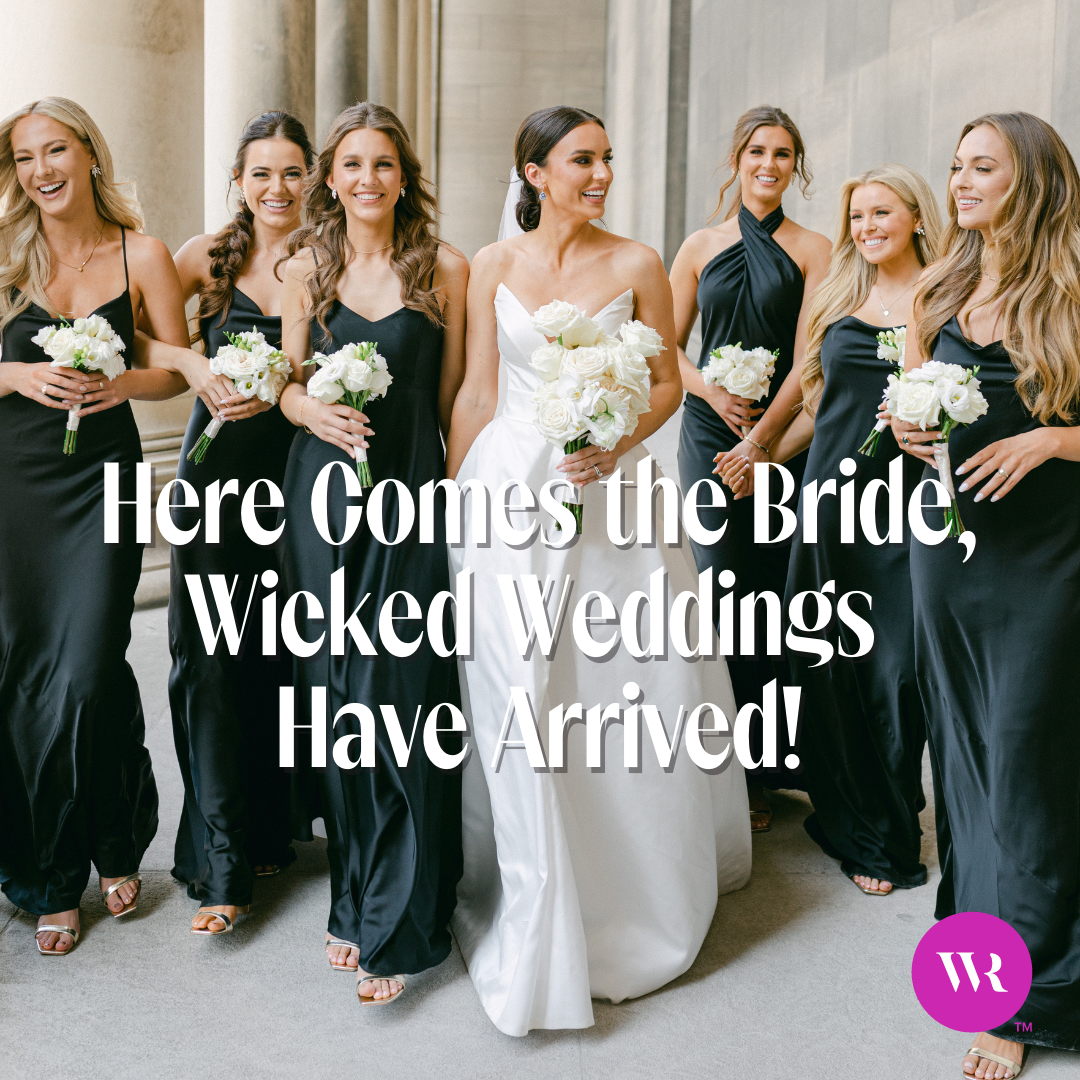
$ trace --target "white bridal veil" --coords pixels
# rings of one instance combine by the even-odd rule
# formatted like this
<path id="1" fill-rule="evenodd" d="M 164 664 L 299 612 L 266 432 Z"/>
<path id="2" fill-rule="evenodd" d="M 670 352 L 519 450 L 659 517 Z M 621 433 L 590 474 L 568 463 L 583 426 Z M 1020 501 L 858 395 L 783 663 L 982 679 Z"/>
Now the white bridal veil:
<path id="1" fill-rule="evenodd" d="M 512 167 L 509 186 L 504 205 L 497 238 L 500 241 L 512 236 L 521 234 L 523 231 L 518 224 L 515 215 L 515 209 L 520 193 L 522 182 L 518 175 L 515 167 Z"/>

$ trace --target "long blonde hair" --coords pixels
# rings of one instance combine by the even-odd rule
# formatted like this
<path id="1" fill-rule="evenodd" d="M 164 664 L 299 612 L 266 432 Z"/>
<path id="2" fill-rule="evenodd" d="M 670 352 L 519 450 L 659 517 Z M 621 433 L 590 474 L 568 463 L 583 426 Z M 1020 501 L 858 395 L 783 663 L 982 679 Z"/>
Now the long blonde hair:
<path id="1" fill-rule="evenodd" d="M 713 221 L 723 210 L 725 193 L 730 186 L 737 184 L 732 202 L 723 219 L 727 220 L 737 215 L 742 204 L 741 195 L 741 184 L 738 173 L 741 157 L 756 130 L 761 127 L 782 127 L 792 139 L 795 159 L 793 177 L 797 182 L 804 198 L 809 198 L 808 189 L 813 177 L 805 152 L 805 146 L 798 128 L 787 113 L 774 106 L 762 105 L 753 108 L 741 115 L 737 121 L 732 136 L 731 159 L 734 163 L 732 174 L 720 187 L 717 207 L 708 220 Z"/>
<path id="2" fill-rule="evenodd" d="M 72 100 L 60 97 L 47 97 L 24 106 L 0 122 L 0 331 L 32 303 L 47 311 L 51 308 L 45 292 L 53 272 L 52 259 L 42 231 L 40 210 L 19 184 L 12 146 L 12 131 L 18 120 L 33 114 L 47 116 L 68 127 L 95 158 L 102 175 L 91 177 L 96 209 L 104 220 L 134 231 L 141 231 L 144 223 L 137 199 L 123 191 L 114 176 L 113 159 L 101 131 L 85 109 Z M 12 292 L 25 281 L 20 293 Z"/>
<path id="3" fill-rule="evenodd" d="M 357 129 L 381 130 L 396 146 L 405 186 L 405 194 L 395 203 L 394 240 L 389 262 L 402 283 L 403 306 L 424 314 L 435 326 L 443 326 L 437 295 L 429 286 L 436 263 L 438 243 L 435 234 L 437 206 L 403 124 L 390 109 L 368 101 L 345 107 L 332 124 L 314 167 L 309 173 L 304 186 L 304 206 L 306 223 L 290 235 L 287 250 L 290 256 L 303 249 L 312 249 L 318 265 L 306 282 L 313 316 L 324 331 L 328 331 L 326 320 L 336 296 L 338 282 L 353 254 L 347 233 L 346 212 L 341 202 L 334 199 L 326 181 L 332 172 L 336 150 L 346 135 Z"/>
<path id="4" fill-rule="evenodd" d="M 812 297 L 808 321 L 808 342 L 801 375 L 803 405 L 813 416 L 822 391 L 824 380 L 820 357 L 822 343 L 829 326 L 861 307 L 866 301 L 877 279 L 877 268 L 860 253 L 851 234 L 850 215 L 851 198 L 857 188 L 876 183 L 884 185 L 898 197 L 923 228 L 924 235 L 914 234 L 913 241 L 918 260 L 923 267 L 936 260 L 940 249 L 942 226 L 940 210 L 936 199 L 926 180 L 914 170 L 900 164 L 886 164 L 845 181 L 840 190 L 836 237 L 833 245 L 828 274 Z"/>
<path id="5" fill-rule="evenodd" d="M 1018 374 L 1015 386 L 1024 404 L 1040 422 L 1075 419 L 1080 383 L 1080 177 L 1070 152 L 1052 126 L 1029 112 L 985 114 L 964 126 L 960 141 L 977 126 L 990 125 L 1003 137 L 1011 156 L 1015 173 L 991 229 L 1000 280 L 983 305 L 1002 298 L 1003 343 Z M 948 221 L 943 240 L 944 257 L 921 288 L 918 300 L 918 342 L 927 357 L 940 330 L 961 308 L 981 280 L 984 240 L 980 231 L 962 229 L 957 222 L 956 206 L 950 189 L 947 201 Z"/>

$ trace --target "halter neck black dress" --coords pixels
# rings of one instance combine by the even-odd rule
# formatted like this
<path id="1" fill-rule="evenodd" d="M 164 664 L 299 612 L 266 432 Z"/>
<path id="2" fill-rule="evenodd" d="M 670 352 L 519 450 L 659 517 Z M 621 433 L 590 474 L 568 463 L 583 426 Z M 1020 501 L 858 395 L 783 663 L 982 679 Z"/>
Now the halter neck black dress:
<path id="1" fill-rule="evenodd" d="M 1052 458 L 1028 473 L 1000 502 L 974 501 L 978 486 L 956 495 L 963 523 L 976 537 L 976 547 L 967 564 L 955 539 L 930 547 L 913 538 L 911 547 L 916 659 L 933 757 L 941 879 L 936 917 L 971 911 L 994 914 L 1018 930 L 1031 952 L 1034 979 L 1024 1007 L 992 1033 L 1004 1039 L 1065 1049 L 1080 1050 L 1080 685 L 1077 681 L 1077 644 L 1080 640 L 1080 463 Z M 1016 371 L 1000 342 L 982 348 L 965 339 L 955 318 L 942 329 L 933 351 L 934 360 L 978 367 L 989 412 L 970 426 L 955 428 L 949 440 L 953 468 L 988 444 L 1040 428 L 1015 391 Z M 926 524 L 941 529 L 943 512 L 925 510 Z"/>
<path id="2" fill-rule="evenodd" d="M 697 299 L 703 325 L 699 369 L 708 363 L 711 351 L 723 345 L 741 343 L 746 350 L 758 347 L 779 351 L 768 395 L 754 405 L 766 409 L 791 370 L 797 326 L 805 284 L 800 268 L 772 237 L 785 218 L 781 206 L 760 221 L 743 206 L 738 215 L 741 239 L 718 254 L 700 273 Z M 715 575 L 726 569 L 736 574 L 735 596 L 771 591 L 783 597 L 791 540 L 769 545 L 753 543 L 753 498 L 734 501 L 726 488 L 727 508 L 698 511 L 704 527 L 717 530 L 726 520 L 728 529 L 718 543 L 705 547 L 690 541 L 699 571 L 713 570 L 716 602 L 727 592 L 716 584 Z M 705 400 L 688 392 L 685 397 L 678 455 L 681 485 L 684 492 L 700 479 L 713 477 L 715 454 L 730 451 L 740 440 Z M 757 657 L 731 656 L 727 660 L 737 706 L 762 699 L 762 687 L 775 677 L 779 686 L 786 685 L 787 665 L 783 658 L 764 655 L 765 632 L 762 624 L 755 635 L 760 651 Z M 764 783 L 774 787 L 802 787 L 798 773 L 782 769 L 750 771 Z M 805 461 L 805 453 L 784 464 L 794 477 L 797 491 Z M 770 470 L 770 500 L 779 502 L 783 485 L 775 470 Z M 786 724 L 778 725 L 778 762 L 786 757 Z M 771 527 L 775 533 L 779 525 L 774 513 Z M 760 754 L 760 734 L 754 754 Z M 763 603 L 757 607 L 763 618 Z"/>
<path id="3" fill-rule="evenodd" d="M 185 800 L 175 844 L 173 876 L 188 884 L 188 895 L 206 905 L 247 905 L 251 899 L 253 865 L 285 865 L 296 858 L 289 844 L 289 773 L 278 766 L 277 725 L 279 686 L 292 684 L 291 656 L 265 657 L 261 648 L 261 599 L 269 591 L 260 580 L 251 599 L 253 583 L 266 571 L 278 571 L 277 546 L 260 546 L 248 537 L 241 522 L 242 497 L 251 485 L 265 479 L 281 490 L 294 430 L 277 405 L 252 417 L 224 424 L 201 463 L 186 460 L 211 418 L 207 405 L 197 398 L 185 435 L 177 476 L 194 485 L 204 506 L 207 485 L 237 480 L 238 495 L 223 500 L 219 543 L 207 544 L 203 527 L 190 544 L 172 547 L 169 624 L 172 665 L 169 690 L 175 744 L 185 788 Z M 184 576 L 199 575 L 216 626 L 217 618 L 208 575 L 223 575 L 232 588 L 234 619 L 240 627 L 250 600 L 250 609 L 240 651 L 233 657 L 221 638 L 213 655 L 207 655 Z M 219 315 L 202 321 L 201 332 L 208 358 L 228 342 L 224 334 L 259 330 L 274 347 L 281 344 L 281 317 L 264 315 L 254 301 L 235 287 L 223 324 Z M 190 529 L 203 520 L 204 510 L 173 508 L 172 517 L 178 528 Z M 256 510 L 262 528 L 275 528 L 278 510 Z M 262 484 L 256 503 L 268 503 L 266 484 Z"/>
<path id="4" fill-rule="evenodd" d="M 872 457 L 856 452 L 873 427 L 888 374 L 895 368 L 877 356 L 877 333 L 883 329 L 848 315 L 829 326 L 820 349 L 824 381 L 803 481 L 804 485 L 834 483 L 836 494 L 818 501 L 816 543 L 805 539 L 805 493 L 799 505 L 800 526 L 792 546 L 784 610 L 795 595 L 835 582 L 834 605 L 845 594 L 857 590 L 873 598 L 851 597 L 851 608 L 874 628 L 874 646 L 870 655 L 848 660 L 838 653 L 859 651 L 858 635 L 834 617 L 824 633 L 837 651 L 828 663 L 816 667 L 817 656 L 791 653 L 792 684 L 803 688 L 801 750 L 806 786 L 815 811 L 804 823 L 808 833 L 828 854 L 840 860 L 844 874 L 875 877 L 905 888 L 925 884 L 928 872 L 920 860 L 921 831 L 918 816 L 926 804 L 920 775 L 926 727 L 916 679 L 906 507 L 923 468 L 916 459 L 902 452 L 886 428 Z M 880 546 L 868 540 L 858 519 L 864 491 L 870 483 L 877 492 L 874 519 Z M 853 480 L 856 514 L 854 537 L 842 537 L 839 491 Z M 881 486 L 892 479 L 903 523 L 900 542 L 889 542 L 890 493 Z M 813 619 L 814 600 L 806 608 Z"/>
<path id="5" fill-rule="evenodd" d="M 13 393 L 0 399 L 0 810 L 0 886 L 14 905 L 38 915 L 77 908 L 93 863 L 101 877 L 119 877 L 133 873 L 156 831 L 158 802 L 149 754 L 143 745 L 144 723 L 138 685 L 126 658 L 135 590 L 141 573 L 142 546 L 135 541 L 135 507 L 121 507 L 121 543 L 104 544 L 104 463 L 118 462 L 122 499 L 135 499 L 135 467 L 141 460 L 140 436 L 128 401 L 82 419 L 75 454 L 62 454 L 67 413 Z M 1 362 L 37 364 L 48 358 L 30 339 L 42 328 L 61 320 L 32 304 L 3 329 Z M 126 343 L 125 362 L 130 366 L 135 330 L 129 287 L 96 310 Z M 122 233 L 126 282 L 126 234 Z"/>
<path id="6" fill-rule="evenodd" d="M 429 647 L 425 619 L 432 598 L 450 586 L 441 508 L 437 501 L 435 543 L 419 544 L 416 524 L 403 542 L 392 546 L 378 542 L 369 531 L 366 513 L 349 542 L 333 547 L 322 538 L 312 521 L 311 499 L 317 476 L 332 461 L 354 470 L 354 461 L 340 449 L 300 429 L 295 436 L 285 482 L 288 517 L 282 554 L 283 585 L 288 596 L 302 589 L 314 594 L 327 614 L 331 609 L 331 574 L 344 567 L 346 616 L 368 597 L 356 616 L 379 655 L 362 655 L 346 631 L 344 656 L 332 656 L 325 646 L 316 657 L 295 660 L 295 724 L 308 724 L 313 688 L 326 687 L 328 722 L 327 765 L 319 777 L 331 872 L 331 906 L 328 928 L 333 936 L 359 945 L 359 964 L 368 973 L 386 976 L 416 972 L 439 964 L 450 951 L 449 925 L 462 868 L 460 774 L 443 772 L 431 764 L 423 749 L 422 725 L 429 711 L 441 702 L 459 703 L 455 658 L 442 659 Z M 408 489 L 417 508 L 422 485 L 445 478 L 445 461 L 437 411 L 444 334 L 419 312 L 404 308 L 372 323 L 335 300 L 327 320 L 328 337 L 313 319 L 310 330 L 315 348 L 329 353 L 350 342 L 372 341 L 386 359 L 393 382 L 385 396 L 368 403 L 364 410 L 374 431 L 367 455 L 374 484 L 395 479 Z M 361 732 L 358 718 L 346 714 L 333 726 L 338 710 L 352 702 L 369 707 L 376 720 L 376 768 L 341 769 L 333 760 L 334 739 Z M 382 604 L 398 591 L 411 593 L 425 618 L 405 620 L 406 598 L 395 599 L 396 631 L 403 642 L 423 635 L 423 645 L 409 658 L 390 656 L 378 633 Z M 347 495 L 342 470 L 335 466 L 330 475 L 327 515 L 332 536 L 343 537 L 347 507 L 358 503 Z M 420 713 L 409 766 L 397 766 L 380 706 L 395 706 L 406 741 Z M 399 510 L 392 490 L 384 497 L 384 535 L 396 537 Z M 325 620 L 297 618 L 301 636 L 311 642 L 327 629 Z M 296 738 L 297 765 L 310 764 L 310 740 L 300 731 Z M 457 752 L 448 738 L 442 738 L 447 753 Z M 353 742 L 350 757 L 358 757 L 358 743 Z M 454 641 L 451 627 L 444 640 Z"/>

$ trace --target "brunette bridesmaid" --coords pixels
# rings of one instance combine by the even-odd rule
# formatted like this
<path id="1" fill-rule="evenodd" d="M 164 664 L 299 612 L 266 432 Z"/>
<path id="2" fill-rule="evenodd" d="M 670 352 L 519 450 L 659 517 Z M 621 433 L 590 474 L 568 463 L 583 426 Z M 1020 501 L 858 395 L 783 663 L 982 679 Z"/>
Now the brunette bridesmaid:
<path id="1" fill-rule="evenodd" d="M 960 517 L 976 541 L 971 557 L 955 539 L 911 543 L 916 660 L 933 753 L 941 878 L 936 917 L 974 911 L 996 915 L 1019 932 L 1031 953 L 1033 981 L 1024 1006 L 1005 1023 L 976 1037 L 963 1061 L 964 1075 L 995 1079 L 1020 1075 L 1025 1044 L 1080 1051 L 1080 725 L 1077 721 L 1076 643 L 1080 638 L 1080 207 L 1080 175 L 1065 144 L 1050 125 L 1028 113 L 988 114 L 965 126 L 952 164 L 943 258 L 925 271 L 908 340 L 906 366 L 911 370 L 929 359 L 978 369 L 989 412 L 949 436 Z M 926 478 L 936 478 L 927 433 L 893 420 L 899 443 L 927 463 Z M 924 524 L 940 530 L 944 512 L 927 509 Z"/>
<path id="2" fill-rule="evenodd" d="M 450 587 L 442 526 L 431 542 L 421 544 L 415 527 L 393 547 L 374 539 L 365 513 L 350 539 L 334 547 L 319 534 L 310 507 L 317 480 L 328 469 L 327 501 L 330 536 L 343 536 L 355 509 L 355 449 L 365 447 L 373 480 L 398 482 L 417 503 L 422 485 L 445 478 L 443 442 L 463 373 L 467 260 L 434 237 L 436 206 L 401 121 L 383 106 L 365 102 L 345 109 L 334 122 L 305 191 L 309 223 L 291 240 L 282 305 L 285 346 L 295 373 L 280 402 L 285 415 L 298 427 L 284 484 L 289 516 L 282 556 L 283 584 L 287 595 L 304 589 L 331 610 L 331 576 L 344 570 L 346 604 L 378 652 L 364 656 L 349 633 L 340 657 L 327 650 L 295 663 L 298 724 L 311 707 L 312 688 L 326 688 L 328 702 L 327 765 L 320 778 L 331 870 L 331 902 L 326 953 L 334 970 L 357 971 L 357 993 L 363 1005 L 387 1004 L 403 993 L 407 974 L 437 965 L 450 953 L 449 923 L 461 870 L 460 774 L 436 769 L 416 736 L 409 765 L 398 766 L 382 711 L 392 705 L 406 732 L 439 704 L 457 702 L 456 664 L 433 650 L 425 623 L 400 594 L 407 591 L 425 614 L 435 594 Z M 362 412 L 307 396 L 304 386 L 313 368 L 301 366 L 314 349 L 327 353 L 364 341 L 376 344 L 394 379 L 386 394 Z M 361 721 L 341 707 L 361 703 L 375 714 L 376 766 L 340 764 L 328 745 L 342 736 L 361 734 Z M 396 606 L 394 624 L 400 641 L 421 641 L 409 658 L 391 656 L 382 628 L 384 602 Z M 399 510 L 388 492 L 385 535 L 395 535 Z M 302 637 L 315 640 L 320 622 L 300 620 Z M 298 738 L 298 755 L 309 753 L 307 742 Z M 353 742 L 352 759 L 364 747 Z"/>
<path id="3" fill-rule="evenodd" d="M 729 179 L 720 189 L 719 215 L 727 187 L 736 184 L 734 198 L 721 223 L 688 236 L 672 265 L 671 276 L 685 398 L 679 450 L 680 479 L 683 490 L 714 473 L 717 459 L 729 453 L 756 461 L 768 461 L 770 444 L 788 423 L 798 399 L 797 387 L 783 400 L 777 395 L 792 366 L 797 336 L 804 331 L 806 300 L 828 270 L 829 240 L 786 219 L 781 203 L 783 194 L 795 177 L 805 192 L 811 178 L 802 139 L 791 117 L 777 107 L 759 106 L 740 117 L 733 132 Z M 733 571 L 738 595 L 768 591 L 783 595 L 790 545 L 754 544 L 752 502 L 729 500 L 728 508 L 698 512 L 705 527 L 718 529 L 725 520 L 728 528 L 721 540 L 707 548 L 691 541 L 699 570 Z M 700 370 L 716 347 L 737 343 L 779 351 L 768 396 L 758 402 L 732 396 L 720 387 L 705 385 Z M 786 683 L 787 665 L 778 657 L 769 658 L 762 652 L 756 657 L 731 656 L 727 659 L 737 705 L 762 700 L 762 687 L 774 678 Z M 768 830 L 772 816 L 761 787 L 802 787 L 801 778 L 782 769 L 767 774 L 761 770 L 747 770 L 752 829 Z M 701 348 L 697 368 L 684 352 L 699 311 L 701 315 Z M 783 422 L 764 433 L 759 423 L 764 409 Z M 798 483 L 805 458 L 787 463 Z M 763 651 L 764 631 L 754 635 Z M 774 475 L 777 499 L 780 493 L 780 479 Z"/>
<path id="4" fill-rule="evenodd" d="M 139 688 L 125 657 L 142 554 L 131 507 L 121 514 L 119 543 L 104 543 L 106 463 L 119 464 L 120 499 L 133 500 L 141 444 L 129 400 L 160 400 L 183 392 L 184 382 L 175 373 L 141 368 L 135 353 L 135 325 L 140 321 L 155 336 L 178 345 L 186 341 L 182 298 L 174 266 L 164 243 L 143 234 L 140 208 L 115 180 L 111 155 L 99 128 L 80 105 L 52 96 L 23 107 L 0 123 L 0 436 L 0 870 L 0 886 L 13 904 L 38 916 L 37 948 L 43 955 L 66 955 L 80 940 L 79 902 L 94 863 L 105 905 L 116 918 L 135 911 L 140 891 L 139 862 L 157 827 L 157 792 L 146 748 Z M 43 327 L 92 315 L 105 319 L 123 342 L 126 369 L 110 382 L 99 373 L 52 367 L 33 338 Z M 64 453 L 68 408 L 82 406 L 75 452 Z"/>
<path id="5" fill-rule="evenodd" d="M 275 267 L 285 253 L 286 238 L 300 224 L 302 184 L 314 157 L 304 126 L 288 113 L 271 110 L 252 119 L 241 134 L 231 177 L 238 189 L 238 212 L 219 233 L 191 238 L 175 256 L 185 300 L 197 294 L 200 352 L 153 347 L 153 362 L 181 372 L 198 395 L 185 436 L 177 475 L 203 493 L 209 484 L 236 481 L 238 494 L 222 501 L 219 540 L 209 544 L 202 528 L 191 543 L 172 547 L 169 630 L 172 665 L 169 688 L 175 743 L 186 795 L 176 839 L 173 874 L 202 905 L 190 923 L 193 934 L 227 934 L 251 902 L 254 876 L 272 875 L 296 857 L 289 843 L 289 773 L 278 766 L 277 725 L 279 687 L 292 682 L 291 656 L 265 657 L 260 646 L 261 574 L 277 571 L 276 547 L 256 544 L 241 522 L 241 500 L 250 486 L 265 479 L 281 490 L 294 429 L 278 407 L 235 393 L 229 380 L 210 372 L 209 361 L 228 340 L 227 335 L 258 330 L 274 347 L 281 347 L 281 282 Z M 235 656 L 220 639 L 212 656 L 207 654 L 185 577 L 199 574 L 209 597 L 209 574 L 223 574 L 231 587 L 235 622 L 239 628 L 249 610 L 244 638 Z M 200 463 L 187 457 L 213 416 L 226 421 Z M 181 529 L 197 528 L 204 512 L 173 507 L 174 524 Z M 277 509 L 257 511 L 261 528 L 274 530 Z M 257 502 L 269 503 L 265 485 Z"/>
<path id="6" fill-rule="evenodd" d="M 925 179 L 903 165 L 885 165 L 846 182 L 841 188 L 838 224 L 829 273 L 811 301 L 806 355 L 793 377 L 801 376 L 803 408 L 774 447 L 772 459 L 783 462 L 810 446 L 803 482 L 821 492 L 853 482 L 857 508 L 870 484 L 877 493 L 873 517 L 876 539 L 864 537 L 860 521 L 851 535 L 843 535 L 839 497 L 819 498 L 813 512 L 816 525 L 806 521 L 806 500 L 799 504 L 800 527 L 792 546 L 785 609 L 798 594 L 834 583 L 836 598 L 852 592 L 864 594 L 852 602 L 874 632 L 871 653 L 845 625 L 827 634 L 835 652 L 826 664 L 805 653 L 791 655 L 791 682 L 803 688 L 801 756 L 814 813 L 803 822 L 807 831 L 865 894 L 877 895 L 925 884 L 928 875 L 920 857 L 919 813 L 925 805 L 922 781 L 925 722 L 916 679 L 907 529 L 890 534 L 890 498 L 885 485 L 892 483 L 904 509 L 922 470 L 885 435 L 871 455 L 857 452 L 873 430 L 888 375 L 896 370 L 897 358 L 879 347 L 879 334 L 891 331 L 902 335 L 911 314 L 915 286 L 924 267 L 936 256 L 941 227 L 937 204 Z"/>

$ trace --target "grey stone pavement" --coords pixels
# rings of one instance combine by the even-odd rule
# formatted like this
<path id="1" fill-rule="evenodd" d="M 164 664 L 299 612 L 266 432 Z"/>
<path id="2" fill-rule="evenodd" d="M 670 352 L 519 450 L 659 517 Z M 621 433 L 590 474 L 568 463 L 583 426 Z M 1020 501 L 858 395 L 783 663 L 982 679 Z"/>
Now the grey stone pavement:
<path id="1" fill-rule="evenodd" d="M 33 944 L 35 919 L 0 897 L 0 1079 L 5 1080 L 192 1080 L 302 1080 L 331 1077 L 599 1080 L 629 1080 L 695 1076 L 751 1080 L 888 1077 L 903 1080 L 958 1079 L 967 1036 L 942 1028 L 923 1013 L 910 987 L 909 968 L 914 946 L 931 923 L 937 870 L 931 810 L 924 815 L 924 860 L 931 868 L 931 885 L 881 898 L 864 897 L 804 834 L 801 824 L 809 805 L 800 793 L 777 793 L 773 831 L 755 837 L 753 879 L 743 891 L 720 898 L 710 933 L 693 968 L 672 984 L 644 998 L 613 1005 L 595 1002 L 595 1027 L 579 1032 L 543 1032 L 517 1040 L 498 1033 L 482 1011 L 457 949 L 439 968 L 411 979 L 406 996 L 390 1007 L 360 1010 L 352 977 L 329 970 L 321 945 L 327 917 L 328 875 L 323 841 L 297 845 L 299 861 L 276 878 L 259 880 L 252 914 L 217 942 L 187 933 L 195 905 L 168 873 L 183 791 L 173 751 L 166 691 L 168 655 L 164 607 L 136 612 L 129 658 L 140 681 L 162 806 L 159 832 L 143 861 L 144 890 L 138 913 L 117 922 L 106 916 L 93 877 L 82 904 L 83 940 L 68 958 L 41 957 Z M 1034 1050 L 1023 1075 L 1046 1080 L 1080 1075 L 1080 1055 Z"/>

